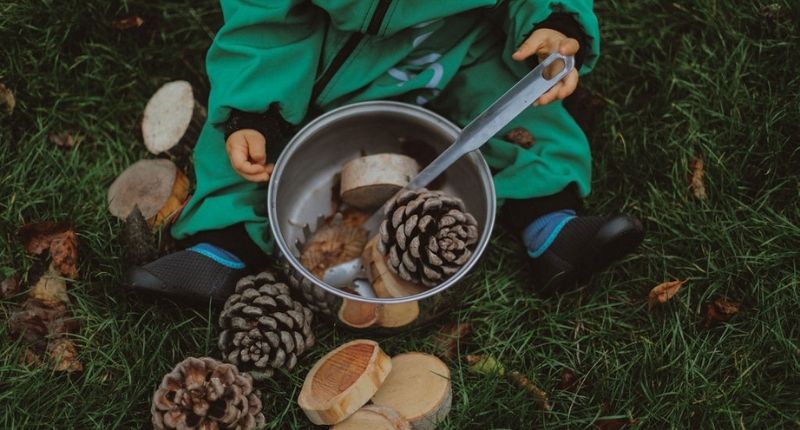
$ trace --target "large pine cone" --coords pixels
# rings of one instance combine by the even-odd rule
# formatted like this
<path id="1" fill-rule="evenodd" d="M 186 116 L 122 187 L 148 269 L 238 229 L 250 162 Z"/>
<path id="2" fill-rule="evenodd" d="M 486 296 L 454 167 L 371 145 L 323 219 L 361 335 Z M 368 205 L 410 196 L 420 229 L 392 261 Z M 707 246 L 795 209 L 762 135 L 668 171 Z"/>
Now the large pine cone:
<path id="1" fill-rule="evenodd" d="M 289 288 L 285 283 L 277 281 L 275 276 L 269 272 L 263 272 L 257 275 L 243 277 L 237 284 L 234 293 L 227 299 L 219 319 L 219 325 L 223 329 L 218 342 L 224 361 L 237 365 L 241 370 L 249 372 L 257 380 L 269 378 L 277 368 L 293 369 L 300 355 L 314 344 L 315 338 L 311 328 L 313 312 L 291 297 Z"/>
<path id="2" fill-rule="evenodd" d="M 259 391 L 253 390 L 251 376 L 239 373 L 235 366 L 222 363 L 209 357 L 197 358 L 190 357 L 177 365 L 171 372 L 164 376 L 160 385 L 154 394 L 151 409 L 153 427 L 158 430 L 167 429 L 252 429 L 263 426 L 265 422 Z"/>
<path id="3" fill-rule="evenodd" d="M 403 279 L 432 288 L 446 280 L 455 273 L 468 261 L 472 254 L 473 245 L 478 241 L 479 233 L 477 222 L 473 216 L 466 212 L 462 201 L 441 191 L 430 191 L 425 189 L 404 192 L 387 206 L 385 220 L 381 223 L 379 249 L 387 258 L 388 266 Z"/>
<path id="4" fill-rule="evenodd" d="M 289 283 L 293 290 L 299 294 L 303 301 L 304 305 L 311 309 L 316 315 L 323 314 L 329 316 L 336 315 L 343 299 L 332 294 L 317 286 L 307 279 L 297 271 L 292 271 L 287 275 Z"/>

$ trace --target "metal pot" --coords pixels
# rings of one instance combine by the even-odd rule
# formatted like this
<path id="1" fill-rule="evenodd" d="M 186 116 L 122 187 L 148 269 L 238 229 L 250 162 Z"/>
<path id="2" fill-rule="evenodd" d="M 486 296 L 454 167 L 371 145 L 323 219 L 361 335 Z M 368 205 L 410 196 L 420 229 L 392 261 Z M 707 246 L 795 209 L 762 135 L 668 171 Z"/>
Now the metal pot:
<path id="1" fill-rule="evenodd" d="M 464 156 L 445 172 L 441 189 L 461 198 L 480 226 L 481 236 L 471 258 L 463 268 L 443 283 L 422 293 L 402 298 L 370 298 L 347 292 L 327 284 L 310 273 L 299 261 L 303 245 L 324 217 L 331 215 L 332 192 L 339 173 L 346 162 L 366 154 L 401 152 L 401 143 L 425 142 L 438 154 L 455 140 L 460 130 L 455 124 L 428 110 L 414 105 L 388 101 L 373 101 L 347 105 L 325 113 L 302 128 L 287 145 L 277 161 L 269 184 L 268 203 L 270 224 L 278 250 L 293 272 L 293 284 L 316 312 L 329 315 L 337 320 L 344 303 L 351 301 L 364 302 L 377 306 L 396 306 L 400 303 L 418 303 L 420 315 L 413 323 L 391 329 L 405 329 L 424 323 L 451 308 L 455 294 L 447 291 L 460 281 L 477 262 L 488 244 L 494 223 L 496 210 L 495 191 L 490 170 L 481 154 L 477 151 Z M 362 328 L 376 329 L 375 323 L 371 325 Z"/>

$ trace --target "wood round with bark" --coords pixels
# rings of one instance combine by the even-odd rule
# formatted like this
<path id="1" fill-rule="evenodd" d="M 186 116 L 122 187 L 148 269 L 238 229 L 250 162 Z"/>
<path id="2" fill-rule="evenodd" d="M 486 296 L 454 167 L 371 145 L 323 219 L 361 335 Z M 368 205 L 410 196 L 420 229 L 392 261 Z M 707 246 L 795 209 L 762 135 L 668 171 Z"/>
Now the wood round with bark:
<path id="1" fill-rule="evenodd" d="M 409 182 L 419 171 L 419 165 L 413 158 L 400 154 L 385 153 L 361 157 L 350 161 L 344 165 L 341 173 L 340 186 L 341 197 L 343 201 L 354 207 L 365 209 L 377 208 L 384 203 Z"/>
<path id="2" fill-rule="evenodd" d="M 391 408 L 374 405 L 369 405 L 361 408 L 352 415 L 342 422 L 331 427 L 331 430 L 411 430 L 410 423 Z"/>
<path id="3" fill-rule="evenodd" d="M 360 339 L 344 344 L 327 354 L 315 364 L 306 377 L 297 401 L 310 420 L 317 425 L 329 425 L 336 424 L 344 420 L 368 402 L 386 379 L 392 369 L 392 360 L 384 353 L 375 341 Z"/>
<path id="4" fill-rule="evenodd" d="M 377 248 L 378 236 L 368 242 L 362 255 L 362 261 L 367 269 L 376 297 L 387 298 L 403 297 L 421 292 L 425 290 L 414 284 L 399 278 L 388 267 L 384 257 Z M 376 322 L 380 327 L 393 328 L 405 326 L 416 321 L 420 313 L 419 303 L 415 301 L 399 304 L 381 304 L 377 314 Z"/>
<path id="5" fill-rule="evenodd" d="M 188 196 L 190 184 L 185 174 L 178 169 L 172 161 L 163 159 L 144 159 L 133 164 L 120 174 L 110 186 L 107 193 L 108 208 L 112 215 L 124 220 L 129 216 L 136 206 L 151 227 L 160 227 L 179 211 Z"/>
<path id="6" fill-rule="evenodd" d="M 173 81 L 161 86 L 150 99 L 145 108 L 141 125 L 144 144 L 151 153 L 156 154 L 171 152 L 181 146 L 183 152 L 190 151 L 196 141 L 207 115 L 206 109 L 195 99 L 192 87 L 187 81 Z"/>
<path id="7" fill-rule="evenodd" d="M 392 358 L 392 372 L 371 400 L 374 404 L 391 408 L 395 410 L 409 422 L 414 430 L 432 430 L 448 415 L 451 407 L 452 399 L 450 376 L 450 371 L 446 364 L 435 356 L 418 352 L 410 352 L 397 355 Z"/>

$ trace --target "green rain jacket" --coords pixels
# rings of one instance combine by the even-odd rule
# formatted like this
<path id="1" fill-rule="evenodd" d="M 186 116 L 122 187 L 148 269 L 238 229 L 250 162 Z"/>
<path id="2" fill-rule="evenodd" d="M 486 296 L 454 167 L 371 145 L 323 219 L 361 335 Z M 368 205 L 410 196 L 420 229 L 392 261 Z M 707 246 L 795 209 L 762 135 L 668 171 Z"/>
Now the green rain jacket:
<path id="1" fill-rule="evenodd" d="M 221 0 L 225 23 L 217 35 L 208 54 L 207 65 L 211 88 L 209 120 L 214 124 L 223 124 L 232 108 L 248 112 L 264 112 L 271 103 L 278 103 L 283 118 L 291 124 L 302 123 L 312 103 L 326 110 L 349 102 L 398 97 L 433 97 L 462 64 L 470 46 L 496 28 L 507 30 L 504 57 L 508 58 L 533 30 L 534 26 L 556 12 L 572 14 L 591 42 L 581 72 L 586 73 L 592 68 L 599 54 L 599 31 L 591 0 L 373 0 Z M 395 67 L 407 58 L 418 59 L 419 64 L 406 64 L 418 70 L 407 71 Z M 512 63 L 521 76 L 528 71 L 523 64 Z"/>

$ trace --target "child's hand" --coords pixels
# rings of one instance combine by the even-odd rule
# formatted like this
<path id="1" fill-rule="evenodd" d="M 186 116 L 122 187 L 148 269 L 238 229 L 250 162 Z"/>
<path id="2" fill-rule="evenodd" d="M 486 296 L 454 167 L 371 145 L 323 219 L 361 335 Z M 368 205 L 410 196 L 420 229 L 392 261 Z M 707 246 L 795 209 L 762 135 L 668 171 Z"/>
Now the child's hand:
<path id="1" fill-rule="evenodd" d="M 226 142 L 226 149 L 232 166 L 237 173 L 248 181 L 255 182 L 264 182 L 268 181 L 272 173 L 274 166 L 273 164 L 266 164 L 267 159 L 266 148 L 266 138 L 259 132 L 252 129 L 243 129 L 235 132 L 229 136 Z"/>
<path id="2" fill-rule="evenodd" d="M 575 39 L 566 37 L 564 34 L 555 30 L 544 28 L 534 31 L 512 56 L 515 61 L 522 61 L 536 54 L 541 60 L 557 50 L 563 55 L 575 55 L 579 49 L 579 42 Z M 570 73 L 534 103 L 534 106 L 543 105 L 547 104 L 557 99 L 563 99 L 572 94 L 576 87 L 579 79 L 579 75 L 577 69 L 573 69 Z"/>

